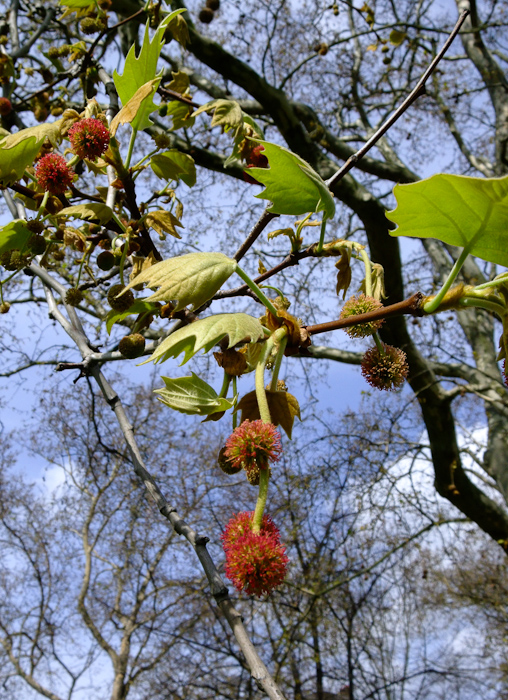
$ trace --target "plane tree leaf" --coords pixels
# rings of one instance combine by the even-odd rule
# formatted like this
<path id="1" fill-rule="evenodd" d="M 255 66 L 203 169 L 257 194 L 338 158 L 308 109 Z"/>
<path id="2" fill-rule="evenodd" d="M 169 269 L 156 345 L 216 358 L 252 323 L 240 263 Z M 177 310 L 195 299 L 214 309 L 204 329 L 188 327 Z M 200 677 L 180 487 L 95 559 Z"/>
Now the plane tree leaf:
<path id="1" fill-rule="evenodd" d="M 423 238 L 434 238 L 448 244 L 467 248 L 469 253 L 489 262 L 497 263 L 508 267 L 508 176 L 501 178 L 478 178 L 446 174 L 439 174 L 418 182 L 394 186 L 394 192 L 397 202 L 397 208 L 385 214 L 388 219 L 397 224 L 397 228 L 389 233 L 393 236 L 405 236 Z"/>
<path id="2" fill-rule="evenodd" d="M 26 221 L 22 219 L 18 219 L 12 221 L 0 228 L 0 253 L 8 250 L 19 249 L 23 249 L 30 237 L 33 235 L 26 226 Z"/>
<path id="3" fill-rule="evenodd" d="M 232 347 L 241 341 L 255 342 L 264 337 L 263 328 L 259 320 L 244 313 L 234 313 L 232 314 L 218 314 L 197 321 L 174 332 L 159 345 L 147 361 L 163 362 L 172 357 L 176 358 L 181 352 L 186 353 L 180 365 L 184 364 L 202 349 L 206 353 L 222 339 L 228 337 L 228 348 Z"/>
<path id="4" fill-rule="evenodd" d="M 243 124 L 243 113 L 238 102 L 232 100 L 216 99 L 198 108 L 192 115 L 195 117 L 204 112 L 213 112 L 211 124 L 211 127 L 217 126 L 221 126 L 227 129 L 236 128 Z"/>
<path id="5" fill-rule="evenodd" d="M 237 262 L 221 253 L 193 253 L 172 258 L 158 263 L 141 272 L 127 285 L 126 290 L 141 283 L 146 284 L 149 288 L 158 290 L 146 300 L 149 301 L 176 301 L 175 311 L 181 310 L 189 304 L 193 304 L 193 309 L 197 309 L 212 297 L 236 269 Z"/>
<path id="6" fill-rule="evenodd" d="M 290 393 L 283 391 L 273 391 L 267 390 L 266 393 L 271 418 L 274 425 L 280 425 L 286 433 L 290 440 L 295 417 L 298 417 L 301 421 L 300 408 L 297 399 Z M 242 397 L 236 406 L 235 411 L 241 411 L 241 420 L 260 420 L 260 414 L 255 390 Z"/>
<path id="7" fill-rule="evenodd" d="M 152 156 L 150 161 L 150 165 L 154 173 L 160 178 L 168 181 L 181 179 L 187 186 L 192 187 L 196 182 L 196 170 L 194 161 L 192 157 L 175 149 L 172 149 L 163 153 Z"/>
<path id="8" fill-rule="evenodd" d="M 113 213 L 111 208 L 105 204 L 94 202 L 79 205 L 75 205 L 63 208 L 57 215 L 60 216 L 96 221 L 102 225 L 108 222 L 111 218 Z"/>
<path id="9" fill-rule="evenodd" d="M 179 219 L 170 212 L 163 210 L 158 210 L 156 211 L 150 212 L 146 215 L 144 220 L 147 225 L 157 231 L 162 241 L 166 238 L 165 234 L 167 233 L 179 239 L 181 238 L 175 227 L 178 227 L 184 228 L 183 224 L 179 220 Z"/>
<path id="10" fill-rule="evenodd" d="M 152 99 L 152 97 L 158 86 L 160 79 L 156 78 L 141 86 L 114 117 L 110 125 L 110 133 L 112 137 L 115 136 L 117 130 L 120 125 L 128 123 L 133 125 L 142 123 L 146 119 L 148 114 L 156 109 Z M 149 119 L 147 125 L 151 123 Z"/>
<path id="11" fill-rule="evenodd" d="M 23 176 L 25 169 L 33 164 L 45 139 L 49 139 L 54 147 L 61 143 L 61 130 L 63 123 L 62 119 L 52 123 L 39 125 L 18 131 L 2 140 L 0 144 L 0 184 L 8 185 L 19 180 Z"/>
<path id="12" fill-rule="evenodd" d="M 157 77 L 157 85 L 161 77 L 157 73 L 157 63 L 164 43 L 164 36 L 166 28 L 178 14 L 182 13 L 186 9 L 179 9 L 167 15 L 159 25 L 150 41 L 149 24 L 146 24 L 142 45 L 138 56 L 136 56 L 136 46 L 132 46 L 125 60 L 123 75 L 119 75 L 115 69 L 113 78 L 118 94 L 123 105 L 126 105 L 129 101 L 141 87 L 152 81 Z M 143 103 L 143 109 L 139 109 L 131 124 L 134 129 L 138 130 L 146 128 L 152 123 L 148 114 L 158 109 L 150 95 Z"/>
<path id="13" fill-rule="evenodd" d="M 269 161 L 269 168 L 249 168 L 246 172 L 266 187 L 263 191 L 255 197 L 269 200 L 273 203 L 267 210 L 279 214 L 298 215 L 313 212 L 323 211 L 326 217 L 330 219 L 335 215 L 335 203 L 332 195 L 322 178 L 314 171 L 308 163 L 295 154 L 281 146 L 262 140 L 252 139 L 264 147 L 263 153 Z"/>
<path id="14" fill-rule="evenodd" d="M 228 410 L 234 406 L 234 401 L 219 397 L 213 388 L 192 372 L 191 377 L 173 378 L 162 377 L 165 384 L 164 388 L 158 389 L 154 392 L 160 401 L 171 408 L 185 414 L 209 415 L 218 412 Z"/>

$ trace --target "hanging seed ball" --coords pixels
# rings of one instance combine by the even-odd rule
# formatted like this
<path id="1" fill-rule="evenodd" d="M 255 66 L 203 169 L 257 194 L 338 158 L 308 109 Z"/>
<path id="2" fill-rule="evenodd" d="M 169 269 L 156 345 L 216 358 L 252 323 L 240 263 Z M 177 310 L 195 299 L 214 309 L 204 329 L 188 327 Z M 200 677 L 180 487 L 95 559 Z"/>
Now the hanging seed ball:
<path id="1" fill-rule="evenodd" d="M 202 23 L 208 24 L 212 21 L 214 17 L 214 13 L 213 10 L 208 7 L 203 7 L 205 8 L 202 8 L 198 15 L 199 19 Z"/>
<path id="2" fill-rule="evenodd" d="M 212 10 L 213 12 L 217 11 L 220 7 L 220 0 L 206 0 L 206 7 Z"/>
<path id="3" fill-rule="evenodd" d="M 362 295 L 352 297 L 344 304 L 339 319 L 344 320 L 353 316 L 360 315 L 377 310 L 383 306 L 381 302 L 372 297 L 361 294 Z M 353 325 L 344 329 L 347 334 L 352 338 L 361 338 L 369 336 L 380 328 L 383 323 L 383 319 L 371 321 L 361 324 Z"/>
<path id="4" fill-rule="evenodd" d="M 9 312 L 10 308 L 11 305 L 7 302 L 4 302 L 0 304 L 0 314 L 6 314 Z"/>
<path id="5" fill-rule="evenodd" d="M 136 333 L 124 337 L 120 340 L 118 348 L 121 354 L 128 359 L 134 359 L 139 357 L 144 353 L 146 340 L 140 333 Z"/>
<path id="6" fill-rule="evenodd" d="M 33 235 L 28 241 L 28 247 L 30 251 L 33 255 L 41 255 L 45 252 L 46 248 L 46 242 L 43 236 L 39 235 Z"/>
<path id="7" fill-rule="evenodd" d="M 37 163 L 35 176 L 40 186 L 43 190 L 55 195 L 63 194 L 67 190 L 74 180 L 74 173 L 67 163 L 64 157 L 56 153 L 51 153 L 42 157 Z"/>
<path id="8" fill-rule="evenodd" d="M 94 161 L 106 151 L 108 147 L 110 139 L 110 135 L 108 129 L 104 126 L 100 120 L 93 118 L 86 118 L 78 121 L 68 130 L 68 136 L 74 153 L 81 159 L 85 158 Z"/>
<path id="9" fill-rule="evenodd" d="M 35 234 L 41 234 L 45 227 L 44 225 L 41 221 L 33 220 L 29 220 L 26 222 L 26 226 L 29 231 Z"/>
<path id="10" fill-rule="evenodd" d="M 7 270 L 9 270 L 10 260 L 11 260 L 11 256 L 12 250 L 8 250 L 3 252 L 0 254 L 0 265 L 6 269 Z"/>
<path id="11" fill-rule="evenodd" d="M 67 290 L 65 297 L 65 303 L 70 306 L 75 307 L 79 306 L 79 304 L 83 301 L 84 297 L 83 293 L 79 289 L 75 288 L 70 288 L 72 289 Z"/>
<path id="12" fill-rule="evenodd" d="M 107 299 L 112 309 L 122 312 L 123 311 L 127 311 L 134 302 L 134 296 L 131 290 L 129 290 L 121 296 L 117 296 L 126 288 L 121 284 L 116 284 L 110 288 L 107 295 Z"/>
<path id="13" fill-rule="evenodd" d="M 383 355 L 379 350 L 376 345 L 365 353 L 361 363 L 361 373 L 368 383 L 373 387 L 382 390 L 392 391 L 402 386 L 409 372 L 409 367 L 406 358 L 406 354 L 398 348 L 382 343 L 383 351 Z"/>
<path id="14" fill-rule="evenodd" d="M 96 260 L 98 268 L 103 271 L 108 271 L 112 269 L 115 264 L 115 260 L 116 260 L 115 256 L 112 252 L 108 251 L 103 251 L 98 255 Z"/>
<path id="15" fill-rule="evenodd" d="M 218 457 L 218 465 L 223 472 L 229 475 L 236 474 L 242 470 L 242 465 L 234 465 L 226 458 L 225 454 L 226 446 L 221 448 Z"/>

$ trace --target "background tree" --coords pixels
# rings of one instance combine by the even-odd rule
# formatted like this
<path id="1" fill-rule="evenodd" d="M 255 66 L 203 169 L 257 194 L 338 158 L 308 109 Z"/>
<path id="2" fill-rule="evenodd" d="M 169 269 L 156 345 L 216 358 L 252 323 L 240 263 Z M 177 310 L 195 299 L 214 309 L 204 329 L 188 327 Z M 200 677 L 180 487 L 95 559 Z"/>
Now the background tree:
<path id="1" fill-rule="evenodd" d="M 92 190 L 96 175 L 102 177 L 101 162 L 70 187 L 69 201 L 59 192 L 49 202 L 29 178 L 23 183 L 5 166 L 3 177 L 8 208 L 14 217 L 26 219 L 25 206 L 55 217 L 60 206 L 83 202 L 116 206 L 115 217 L 99 229 L 100 219 L 75 226 L 53 219 L 45 234 L 50 245 L 40 259 L 8 257 L 2 284 L 5 302 L 40 303 L 42 279 L 51 315 L 60 322 L 82 354 L 82 363 L 67 351 L 41 356 L 12 353 L 8 374 L 30 363 L 69 361 L 58 369 L 77 369 L 97 380 L 123 429 L 135 468 L 164 513 L 187 536 L 204 562 L 203 542 L 183 527 L 146 472 L 119 400 L 98 367 L 119 358 L 117 329 L 109 341 L 99 320 L 105 318 L 107 286 L 125 265 L 199 249 L 223 250 L 231 255 L 238 244 L 237 261 L 255 244 L 260 247 L 245 259 L 245 266 L 253 275 L 261 257 L 259 281 L 274 279 L 306 326 L 336 318 L 331 265 L 316 254 L 314 228 L 302 228 L 306 247 L 299 247 L 295 232 L 263 242 L 259 236 L 267 226 L 293 226 L 295 217 L 272 224 L 273 217 L 263 213 L 248 240 L 243 234 L 253 223 L 252 186 L 244 183 L 244 166 L 264 164 L 253 151 L 228 164 L 232 133 L 211 129 L 206 117 L 192 112 L 209 97 L 234 103 L 264 128 L 267 140 L 284 144 L 307 161 L 330 186 L 340 210 L 326 236 L 367 243 L 371 260 L 385 269 L 386 304 L 396 303 L 417 287 L 428 293 L 432 284 L 440 285 L 461 251 L 430 238 L 401 252 L 398 239 L 389 236 L 385 209 L 392 206 L 391 187 L 394 182 L 411 183 L 439 168 L 498 177 L 506 172 L 506 80 L 501 69 L 506 60 L 504 7 L 495 3 L 467 4 L 470 13 L 461 30 L 462 49 L 450 52 L 427 84 L 426 93 L 356 166 L 354 173 L 334 179 L 340 161 L 354 155 L 408 94 L 442 44 L 456 18 L 456 10 L 445 12 L 434 5 L 366 5 L 308 3 L 301 7 L 255 3 L 244 13 L 240 4 L 223 2 L 217 10 L 194 3 L 164 33 L 179 38 L 162 49 L 160 65 L 167 69 L 157 89 L 165 102 L 153 124 L 140 134 L 122 163 L 109 151 L 109 186 Z M 387 318 L 380 331 L 383 342 L 404 349 L 409 363 L 409 382 L 421 410 L 433 464 L 437 491 L 504 548 L 507 542 L 506 483 L 506 396 L 497 362 L 497 337 L 502 333 L 493 316 L 477 308 L 463 308 L 450 318 L 438 315 L 409 326 L 403 316 Z M 90 7 L 71 5 L 64 18 L 52 7 L 6 5 L 1 74 L 6 99 L 1 103 L 5 130 L 16 132 L 36 121 L 51 123 L 69 107 L 81 112 L 94 93 L 112 118 L 119 101 L 109 74 L 132 43 L 140 42 L 139 26 L 147 17 L 156 28 L 166 9 L 120 2 Z M 154 190 L 152 170 L 128 169 L 154 147 L 150 135 L 158 149 L 176 149 L 201 167 L 192 200 L 178 183 L 192 184 L 191 163 L 165 174 L 169 184 Z M 460 447 L 461 396 L 475 395 L 475 424 L 487 425 L 486 452 L 473 454 L 479 469 L 467 470 L 462 459 L 471 446 Z M 167 336 L 166 312 L 154 309 L 155 324 L 146 317 L 120 319 L 120 324 L 152 341 Z M 495 266 L 468 258 L 460 273 L 465 284 L 479 284 L 495 277 Z M 362 354 L 340 348 L 314 345 L 301 354 L 360 365 Z M 413 431 L 400 444 L 388 440 L 390 458 L 424 451 L 427 443 Z M 180 244 L 174 239 L 155 241 L 149 230 L 174 236 L 182 216 L 188 229 L 208 231 L 209 241 L 193 233 Z M 95 268 L 96 247 L 108 249 L 113 241 L 113 272 Z M 217 207 L 211 217 L 215 184 L 230 197 L 231 211 Z M 166 196 L 173 218 L 163 228 L 153 213 Z M 217 293 L 213 301 L 251 296 L 247 286 Z M 223 610 L 229 605 L 211 567 L 206 569 Z M 171 331 L 195 318 L 190 312 L 176 312 Z M 2 343 L 15 349 L 11 311 Z M 438 134 L 440 146 L 433 160 L 429 155 L 429 140 Z M 50 148 L 51 130 L 44 132 L 36 147 Z M 128 146 L 123 126 L 117 133 L 125 154 Z M 82 293 L 79 299 L 66 296 L 70 287 Z M 28 266 L 29 276 L 13 273 Z M 2 154 L 8 160 L 8 149 L 3 141 Z M 434 514 L 426 525 L 441 521 Z M 404 420 L 407 403 L 397 417 Z"/>

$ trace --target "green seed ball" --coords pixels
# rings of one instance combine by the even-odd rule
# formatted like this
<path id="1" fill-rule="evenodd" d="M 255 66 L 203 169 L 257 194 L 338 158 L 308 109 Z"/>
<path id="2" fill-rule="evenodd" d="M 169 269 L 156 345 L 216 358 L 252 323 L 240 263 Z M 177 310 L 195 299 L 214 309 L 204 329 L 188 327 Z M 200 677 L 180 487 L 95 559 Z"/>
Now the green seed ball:
<path id="1" fill-rule="evenodd" d="M 120 340 L 118 348 L 121 354 L 128 359 L 134 359 L 141 356 L 145 349 L 145 339 L 141 334 L 135 333 L 124 337 Z"/>
<path id="2" fill-rule="evenodd" d="M 28 247 L 31 253 L 35 255 L 41 255 L 45 252 L 46 248 L 46 242 L 43 236 L 39 235 L 34 235 L 29 239 L 28 243 Z"/>
<path id="3" fill-rule="evenodd" d="M 70 288 L 72 289 L 67 290 L 65 297 L 65 303 L 73 307 L 77 307 L 83 301 L 84 295 L 79 289 L 75 288 Z"/>
<path id="4" fill-rule="evenodd" d="M 117 296 L 126 288 L 120 284 L 116 284 L 111 287 L 108 292 L 107 298 L 111 308 L 117 311 L 127 311 L 134 302 L 134 295 L 130 289 L 121 296 Z"/>

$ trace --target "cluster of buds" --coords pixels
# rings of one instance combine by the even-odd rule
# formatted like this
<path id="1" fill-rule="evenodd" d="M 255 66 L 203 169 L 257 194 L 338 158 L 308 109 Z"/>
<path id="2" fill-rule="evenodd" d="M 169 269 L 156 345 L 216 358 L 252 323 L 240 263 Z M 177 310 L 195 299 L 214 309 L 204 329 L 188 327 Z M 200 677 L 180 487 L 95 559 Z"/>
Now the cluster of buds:
<path id="1" fill-rule="evenodd" d="M 221 537 L 226 557 L 225 574 L 233 583 L 238 591 L 243 591 L 247 594 L 259 596 L 270 593 L 283 582 L 286 576 L 289 560 L 285 552 L 285 547 L 281 544 L 279 531 L 269 516 L 264 514 L 259 532 L 255 533 L 252 528 L 253 512 L 241 512 L 231 518 L 226 527 Z"/>
<path id="2" fill-rule="evenodd" d="M 253 421 L 245 420 L 234 431 L 227 440 L 219 462 L 226 473 L 235 473 L 244 468 L 250 484 L 255 485 L 259 484 L 260 470 L 269 468 L 269 463 L 278 461 L 282 452 L 281 439 L 279 433 L 272 424 L 257 420 Z"/>

